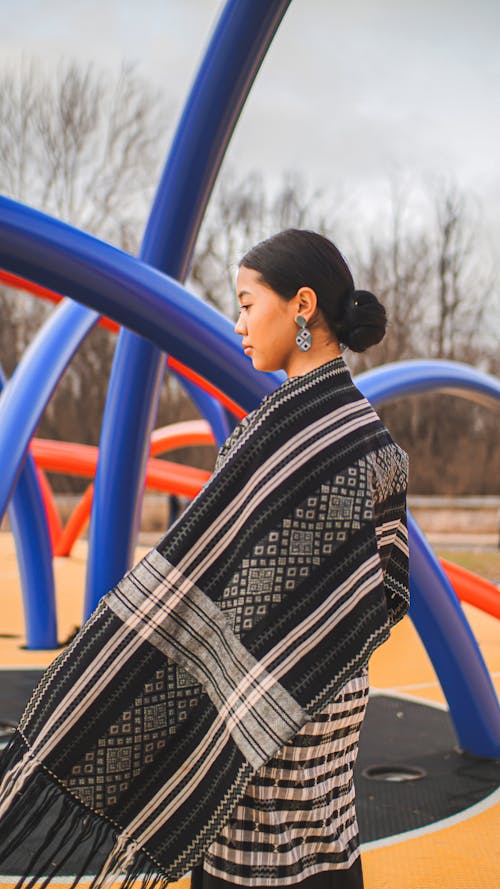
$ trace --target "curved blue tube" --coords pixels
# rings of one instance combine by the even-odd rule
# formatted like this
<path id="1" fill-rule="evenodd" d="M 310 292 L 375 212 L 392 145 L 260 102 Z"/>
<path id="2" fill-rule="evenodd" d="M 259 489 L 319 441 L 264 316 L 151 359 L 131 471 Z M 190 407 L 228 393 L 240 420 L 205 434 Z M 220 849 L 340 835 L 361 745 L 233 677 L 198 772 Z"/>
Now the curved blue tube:
<path id="1" fill-rule="evenodd" d="M 200 225 L 225 152 L 246 99 L 273 37 L 292 0 L 227 0 L 198 71 L 176 132 L 160 182 L 146 230 L 144 243 L 148 250 L 140 255 L 153 266 L 162 269 L 182 281 L 187 275 Z"/>
<path id="2" fill-rule="evenodd" d="M 140 252 L 141 259 L 181 280 L 185 277 L 207 202 L 234 127 L 267 48 L 290 0 L 228 0 L 213 36 L 188 100 L 161 179 Z M 134 334 L 125 331 L 120 334 L 108 392 L 99 451 L 90 535 L 85 609 L 88 616 L 105 592 L 117 583 L 132 563 L 140 517 L 145 469 L 149 451 L 149 441 L 156 413 L 163 368 L 162 354 L 151 344 L 138 340 Z"/>
<path id="3" fill-rule="evenodd" d="M 432 550 L 410 514 L 408 520 L 411 537 L 410 557 L 411 617 L 433 664 L 447 700 L 459 742 L 462 749 L 478 756 L 496 758 L 500 755 L 500 710 L 492 682 L 478 646 L 455 593 Z"/>
<path id="4" fill-rule="evenodd" d="M 164 371 L 164 357 L 160 350 L 128 331 L 123 331 L 119 336 L 109 383 L 102 426 L 89 533 L 84 619 L 90 616 L 102 595 L 116 584 L 132 564 L 140 521 L 143 492 L 143 481 L 150 449 L 150 437 L 156 416 L 158 398 Z"/>
<path id="5" fill-rule="evenodd" d="M 410 360 L 398 363 L 391 363 L 356 376 L 356 384 L 374 406 L 405 396 L 440 391 L 459 396 L 497 410 L 500 399 L 500 381 L 490 375 L 458 362 L 439 360 Z"/>
<path id="6" fill-rule="evenodd" d="M 230 433 L 233 427 L 230 422 L 228 413 L 216 399 L 210 396 L 189 380 L 181 378 L 183 386 L 193 402 L 200 412 L 210 424 L 216 444 L 220 447 L 224 442 Z"/>
<path id="7" fill-rule="evenodd" d="M 215 442 L 220 446 L 225 440 L 229 434 L 224 412 L 222 405 L 212 396 L 200 388 L 194 383 L 184 378 L 180 378 L 181 385 L 200 412 L 210 425 L 213 433 Z"/>
<path id="8" fill-rule="evenodd" d="M 55 592 L 50 536 L 43 499 L 39 483 L 34 459 L 28 452 L 14 491 L 9 508 L 9 518 L 15 542 L 21 580 L 25 623 L 26 645 L 27 649 L 52 649 L 57 647 L 57 628 Z M 4 388 L 7 381 L 0 366 L 0 393 Z"/>
<path id="9" fill-rule="evenodd" d="M 463 749 L 480 756 L 495 758 L 500 755 L 500 710 L 490 676 L 465 615 L 444 571 L 414 519 L 409 512 L 411 601 L 410 615 L 432 662 L 446 697 L 459 742 Z M 379 405 L 395 398 L 433 391 L 444 391 L 498 410 L 500 399 L 500 382 L 493 377 L 460 363 L 448 361 L 424 361 L 414 360 L 398 364 L 385 365 L 358 376 L 355 382 L 372 404 Z"/>
<path id="10" fill-rule="evenodd" d="M 0 267 L 67 295 L 148 339 L 180 360 L 188 360 L 192 368 L 248 410 L 255 408 L 266 394 L 270 393 L 283 378 L 283 373 L 267 374 L 254 370 L 250 359 L 241 351 L 241 338 L 233 332 L 233 324 L 215 309 L 187 291 L 180 283 L 124 252 L 49 216 L 0 195 Z"/>
<path id="11" fill-rule="evenodd" d="M 0 486 L 0 517 L 3 516 L 19 476 L 28 447 L 43 412 L 61 376 L 78 347 L 98 319 L 98 315 L 66 299 L 52 313 L 43 327 L 34 338 L 0 397 Z"/>

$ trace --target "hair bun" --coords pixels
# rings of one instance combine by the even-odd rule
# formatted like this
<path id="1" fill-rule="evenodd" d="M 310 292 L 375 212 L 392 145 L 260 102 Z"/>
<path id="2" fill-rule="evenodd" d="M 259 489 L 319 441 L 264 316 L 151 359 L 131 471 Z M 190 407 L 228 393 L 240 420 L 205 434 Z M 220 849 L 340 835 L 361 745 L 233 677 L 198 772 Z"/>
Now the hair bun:
<path id="1" fill-rule="evenodd" d="M 368 291 L 362 290 L 355 290 L 350 293 L 347 299 L 344 313 L 341 324 L 340 339 L 348 348 L 355 352 L 362 352 L 381 341 L 385 335 L 386 325 L 386 314 L 385 309 L 375 295 Z"/>

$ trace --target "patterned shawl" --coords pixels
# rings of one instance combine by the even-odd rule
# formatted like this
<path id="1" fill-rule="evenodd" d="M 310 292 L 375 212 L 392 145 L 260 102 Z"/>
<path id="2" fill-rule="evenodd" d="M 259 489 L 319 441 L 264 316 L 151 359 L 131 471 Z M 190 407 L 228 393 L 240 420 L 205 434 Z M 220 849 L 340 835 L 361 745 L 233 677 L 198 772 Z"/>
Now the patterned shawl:
<path id="1" fill-rule="evenodd" d="M 197 863 L 226 822 L 251 777 L 357 674 L 408 607 L 408 553 L 405 508 L 408 457 L 394 442 L 372 407 L 355 386 L 342 358 L 336 358 L 304 375 L 287 379 L 244 419 L 221 448 L 213 476 L 165 536 L 106 596 L 71 644 L 46 671 L 27 706 L 0 768 L 0 863 L 29 836 L 30 844 L 47 811 L 51 812 L 50 836 L 41 838 L 32 861 L 26 861 L 26 875 L 54 875 L 78 845 L 89 852 L 80 874 L 98 871 L 93 887 L 121 878 L 124 888 L 140 877 L 148 887 L 178 879 Z"/>

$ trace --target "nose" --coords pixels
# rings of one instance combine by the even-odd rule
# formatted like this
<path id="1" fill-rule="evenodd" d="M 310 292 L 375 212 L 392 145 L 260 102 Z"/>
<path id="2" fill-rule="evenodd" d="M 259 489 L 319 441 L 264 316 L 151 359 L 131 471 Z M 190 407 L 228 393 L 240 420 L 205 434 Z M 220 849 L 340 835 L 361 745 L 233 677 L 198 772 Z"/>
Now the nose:
<path id="1" fill-rule="evenodd" d="M 246 330 L 245 324 L 243 322 L 243 313 L 240 313 L 234 327 L 234 331 L 238 334 L 243 336 Z"/>

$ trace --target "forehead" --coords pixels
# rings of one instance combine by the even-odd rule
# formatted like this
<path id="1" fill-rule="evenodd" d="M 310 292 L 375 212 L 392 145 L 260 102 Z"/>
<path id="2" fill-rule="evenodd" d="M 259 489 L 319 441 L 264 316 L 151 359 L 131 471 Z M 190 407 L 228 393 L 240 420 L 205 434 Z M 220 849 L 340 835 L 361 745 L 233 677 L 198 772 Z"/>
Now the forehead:
<path id="1" fill-rule="evenodd" d="M 236 279 L 236 287 L 238 298 L 244 293 L 257 294 L 263 290 L 270 290 L 261 279 L 259 273 L 254 270 L 243 267 L 239 267 Z"/>

